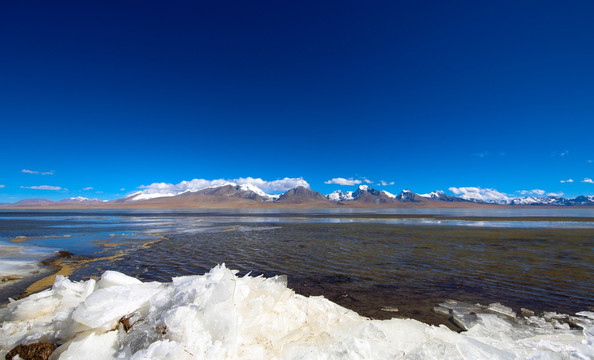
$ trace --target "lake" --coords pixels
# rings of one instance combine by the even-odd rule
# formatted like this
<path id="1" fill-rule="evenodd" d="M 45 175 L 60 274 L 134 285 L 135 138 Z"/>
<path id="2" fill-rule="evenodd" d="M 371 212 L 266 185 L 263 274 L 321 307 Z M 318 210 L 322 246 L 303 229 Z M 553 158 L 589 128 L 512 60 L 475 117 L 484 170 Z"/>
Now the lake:
<path id="1" fill-rule="evenodd" d="M 344 209 L 298 210 L 261 209 L 253 210 L 78 210 L 0 211 L 0 255 L 5 265 L 0 268 L 0 273 L 20 273 L 22 278 L 8 277 L 0 291 L 3 302 L 9 296 L 16 296 L 33 282 L 64 266 L 70 269 L 70 278 L 78 280 L 100 276 L 106 269 L 117 270 L 145 281 L 168 281 L 174 276 L 205 273 L 217 264 L 223 263 L 242 274 L 287 275 L 289 287 L 304 295 L 322 295 L 365 316 L 381 319 L 396 316 L 415 318 L 430 323 L 447 323 L 447 318 L 432 311 L 433 307 L 447 299 L 486 304 L 499 302 L 516 310 L 523 309 L 569 313 L 592 309 L 594 301 L 594 209 Z M 69 253 L 45 265 L 39 265 L 41 260 L 56 256 L 56 249 Z"/>

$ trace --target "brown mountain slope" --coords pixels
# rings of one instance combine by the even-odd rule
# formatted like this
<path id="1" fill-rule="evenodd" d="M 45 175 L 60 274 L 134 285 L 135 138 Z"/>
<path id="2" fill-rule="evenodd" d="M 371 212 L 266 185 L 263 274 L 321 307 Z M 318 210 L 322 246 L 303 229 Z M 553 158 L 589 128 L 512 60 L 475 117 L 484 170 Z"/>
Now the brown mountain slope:
<path id="1" fill-rule="evenodd" d="M 277 201 L 274 202 L 277 204 L 313 204 L 320 205 L 333 206 L 337 205 L 332 201 L 328 200 L 325 196 L 318 192 L 302 186 L 289 190 L 285 193 L 281 195 Z"/>

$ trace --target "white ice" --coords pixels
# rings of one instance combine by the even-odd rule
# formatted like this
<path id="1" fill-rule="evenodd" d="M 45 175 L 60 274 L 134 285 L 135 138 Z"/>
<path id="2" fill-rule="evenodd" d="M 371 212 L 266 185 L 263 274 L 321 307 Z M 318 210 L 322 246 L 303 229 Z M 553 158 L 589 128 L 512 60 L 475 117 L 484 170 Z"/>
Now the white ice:
<path id="1" fill-rule="evenodd" d="M 550 359 L 567 358 L 588 359 L 594 357 L 594 321 L 590 312 L 575 315 L 573 323 L 581 323 L 584 329 L 554 327 L 550 321 L 556 316 L 523 318 L 517 317 L 510 309 L 497 304 L 487 307 L 473 307 L 453 302 L 442 304 L 439 310 L 461 318 L 468 330 L 460 333 L 408 319 L 372 320 L 365 318 L 322 297 L 304 297 L 287 288 L 285 278 L 240 277 L 223 265 L 215 267 L 206 275 L 177 277 L 169 283 L 145 283 L 117 272 L 108 271 L 97 281 L 74 282 L 59 276 L 52 288 L 12 303 L 0 311 L 0 358 L 18 344 L 48 341 L 59 345 L 51 359 L 342 359 Z M 127 332 L 119 321 L 124 316 L 134 325 Z"/>
<path id="2" fill-rule="evenodd" d="M 43 259 L 49 257 L 56 252 L 55 250 L 31 245 L 26 246 L 0 241 L 0 287 L 10 283 L 12 279 L 19 279 L 34 275 L 41 271 L 40 262 Z"/>

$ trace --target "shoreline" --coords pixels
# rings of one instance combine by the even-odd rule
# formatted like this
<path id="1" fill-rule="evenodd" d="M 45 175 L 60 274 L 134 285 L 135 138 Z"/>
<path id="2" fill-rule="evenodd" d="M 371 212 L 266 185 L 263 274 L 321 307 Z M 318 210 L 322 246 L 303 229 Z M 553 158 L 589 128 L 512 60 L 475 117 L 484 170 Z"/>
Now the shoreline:
<path id="1" fill-rule="evenodd" d="M 363 290 L 352 292 L 346 292 L 340 288 L 326 287 L 335 281 L 329 278 L 324 282 L 307 283 L 302 280 L 290 278 L 286 275 L 277 275 L 286 278 L 288 289 L 301 296 L 308 297 L 322 297 L 357 314 L 357 315 L 371 320 L 410 319 L 434 326 L 445 326 L 453 331 L 460 332 L 465 330 L 454 317 L 452 313 L 447 314 L 442 311 L 443 303 L 453 302 L 465 304 L 469 306 L 487 300 L 467 295 L 463 298 L 444 298 L 440 301 L 434 302 L 425 300 L 412 303 L 401 303 L 396 305 L 380 301 L 373 301 L 374 296 L 368 297 L 367 291 Z M 65 251 L 58 251 L 57 255 L 40 262 L 45 268 L 44 274 L 22 278 L 13 285 L 10 291 L 0 302 L 0 310 L 8 307 L 11 302 L 9 298 L 17 301 L 51 289 L 55 283 L 58 276 L 68 278 L 87 265 L 97 262 L 119 259 L 127 255 L 128 251 L 118 250 L 116 254 L 100 257 L 93 257 L 78 255 Z M 551 307 L 535 307 L 527 308 L 511 305 L 503 299 L 493 298 L 485 303 L 492 304 L 500 304 L 511 311 L 520 314 L 527 313 L 541 317 L 547 314 L 563 314 L 568 319 L 580 312 L 594 312 L 594 305 L 587 308 L 570 311 L 561 310 Z M 90 276 L 77 276 L 81 282 L 92 280 L 97 280 L 101 277 L 101 273 Z M 149 241 L 141 245 L 140 248 L 147 248 L 154 243 L 162 240 L 166 236 L 160 235 L 161 239 Z M 146 283 L 152 282 L 137 277 L 131 276 L 137 280 Z M 195 277 L 205 276 L 205 274 L 185 275 Z M 103 273 L 115 271 L 106 269 Z M 250 277 L 249 272 L 242 277 Z M 8 290 L 10 286 L 2 290 Z"/>
<path id="2" fill-rule="evenodd" d="M 545 333 L 547 341 L 572 339 L 570 343 L 560 343 L 565 357 L 570 357 L 569 347 L 589 340 L 579 326 L 593 309 L 583 305 L 591 305 L 588 254 L 582 246 L 594 238 L 593 229 L 475 228 L 446 225 L 397 225 L 372 221 L 395 218 L 416 219 L 468 219 L 482 222 L 482 217 L 412 214 L 349 214 L 305 213 L 293 212 L 289 214 L 232 214 L 228 219 L 217 212 L 200 213 L 100 212 L 87 211 L 77 212 L 50 211 L 34 213 L 27 219 L 15 212 L 2 220 L 17 245 L 60 245 L 75 252 L 86 242 L 94 247 L 90 258 L 66 253 L 45 263 L 59 270 L 30 286 L 30 295 L 0 308 L 0 315 L 6 329 L 20 329 L 19 317 L 49 308 L 45 331 L 35 327 L 37 315 L 28 320 L 35 332 L 22 328 L 24 338 L 49 340 L 67 355 L 87 342 L 113 345 L 114 354 L 129 358 L 132 354 L 118 352 L 128 346 L 149 356 L 150 346 L 167 346 L 196 355 L 214 343 L 182 339 L 206 334 L 228 348 L 239 333 L 247 335 L 239 341 L 238 351 L 247 351 L 246 343 L 271 355 L 278 348 L 265 346 L 279 340 L 277 335 L 307 337 L 309 324 L 328 324 L 309 311 L 320 308 L 319 316 L 351 322 L 352 326 L 320 329 L 323 339 L 330 341 L 315 351 L 332 346 L 350 346 L 361 338 L 373 349 L 384 349 L 395 356 L 408 350 L 383 342 L 382 337 L 396 336 L 392 329 L 422 329 L 423 336 L 407 339 L 420 349 L 436 344 L 447 351 L 439 359 L 458 352 L 457 344 L 485 344 L 474 350 L 493 348 L 528 358 L 519 345 Z M 270 325 L 287 323 L 289 313 L 292 319 L 308 319 L 290 331 L 276 329 L 252 341 L 250 337 Z M 119 318 L 90 326 L 87 322 L 89 314 L 107 314 L 117 310 Z M 152 335 L 141 345 L 134 342 L 138 330 Z M 477 328 L 491 335 L 487 342 L 476 334 Z M 590 217 L 558 219 L 591 222 Z M 64 332 L 85 328 L 82 332 L 63 337 Z M 127 328 L 120 328 L 120 319 L 129 319 Z M 338 222 L 318 222 L 328 217 L 342 220 Z M 550 351 L 536 344 L 530 351 Z M 66 322 L 58 323 L 52 320 L 57 313 Z M 135 302 L 149 293 L 154 293 L 141 304 Z M 514 341 L 497 341 L 512 333 Z M 228 260 L 228 269 L 213 265 Z M 309 347 L 317 338 L 299 343 Z M 519 219 L 499 216 L 496 221 Z M 45 218 L 45 214 L 59 214 L 56 218 Z M 105 302 L 105 308 L 94 308 L 100 302 Z M 296 343 L 280 341 L 281 347 Z M 519 222 L 535 218 L 521 216 Z M 359 326 L 368 330 L 356 334 Z M 179 311 L 179 318 L 168 318 Z M 241 325 L 260 324 L 257 328 Z M 6 346 L 19 344 L 17 339 Z M 524 335 L 513 332 L 521 328 Z M 538 221 L 552 220 L 541 216 Z"/>
<path id="3" fill-rule="evenodd" d="M 536 356 L 587 357 L 594 349 L 594 312 L 582 311 L 572 316 L 554 313 L 536 314 L 524 309 L 520 314 L 501 304 L 473 305 L 450 300 L 436 305 L 435 311 L 449 317 L 461 331 L 454 331 L 443 326 L 433 326 L 408 318 L 376 320 L 363 317 L 321 296 L 304 297 L 287 288 L 285 277 L 237 277 L 234 271 L 218 265 L 203 275 L 177 277 L 166 283 L 146 282 L 112 271 L 104 272 L 99 279 L 74 282 L 59 276 L 51 289 L 21 299 L 0 310 L 0 357 L 19 346 L 50 344 L 55 357 L 78 358 L 92 351 L 97 358 L 104 359 L 127 357 L 150 358 L 284 358 L 306 353 L 315 358 L 348 354 L 365 358 L 384 358 L 398 356 L 405 358 L 462 358 L 472 353 L 474 357 L 489 358 L 496 356 L 523 358 Z"/>

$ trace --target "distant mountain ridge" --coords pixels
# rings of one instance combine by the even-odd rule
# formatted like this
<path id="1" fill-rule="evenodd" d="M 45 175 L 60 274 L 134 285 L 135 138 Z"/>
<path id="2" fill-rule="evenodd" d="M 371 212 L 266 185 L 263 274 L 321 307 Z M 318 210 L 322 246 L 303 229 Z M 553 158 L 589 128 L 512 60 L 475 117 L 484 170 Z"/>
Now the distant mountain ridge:
<path id="1" fill-rule="evenodd" d="M 509 201 L 509 204 L 514 205 L 539 205 L 562 206 L 594 206 L 594 196 L 584 196 L 582 195 L 572 199 L 567 199 L 560 197 L 549 196 L 545 197 L 522 197 L 513 199 Z"/>
<path id="2" fill-rule="evenodd" d="M 395 195 L 384 190 L 378 190 L 366 185 L 360 185 L 355 192 L 349 191 L 345 193 L 339 190 L 325 196 L 329 200 L 340 202 L 346 202 L 351 201 L 375 204 L 396 204 L 404 202 L 416 202 L 420 203 L 427 202 L 425 198 L 420 195 L 415 193 L 408 189 L 403 190 L 399 194 Z"/>
<path id="3" fill-rule="evenodd" d="M 61 200 L 58 202 L 65 203 L 99 203 L 106 202 L 106 201 L 95 198 L 92 199 L 78 196 L 80 197 L 73 197 Z"/>
<path id="4" fill-rule="evenodd" d="M 302 186 L 289 190 L 280 196 L 276 202 L 281 203 L 300 204 L 312 201 L 321 202 L 323 203 L 329 201 L 325 196 L 318 192 Z"/>
<path id="5" fill-rule="evenodd" d="M 57 201 L 38 198 L 26 199 L 10 204 L 0 204 L 1 208 L 19 207 L 26 208 L 60 207 L 69 208 L 157 208 L 226 207 L 317 207 L 321 208 L 328 207 L 440 207 L 513 206 L 594 206 L 594 196 L 579 196 L 573 199 L 551 196 L 543 197 L 529 196 L 491 202 L 448 195 L 441 191 L 436 191 L 426 194 L 417 194 L 406 188 L 396 195 L 384 190 L 378 190 L 366 185 L 360 185 L 353 191 L 344 192 L 340 190 L 324 195 L 307 187 L 301 186 L 289 190 L 282 194 L 272 195 L 266 193 L 256 186 L 249 184 L 226 183 L 219 186 L 213 186 L 195 190 L 187 190 L 176 193 L 158 193 L 147 191 L 139 191 L 122 198 L 110 201 L 80 197 L 73 197 Z"/>
<path id="6" fill-rule="evenodd" d="M 464 199 L 460 197 L 445 194 L 445 192 L 441 191 L 437 190 L 439 191 L 434 191 L 428 194 L 423 194 L 419 196 L 442 201 L 455 202 L 470 202 L 470 200 Z"/>

